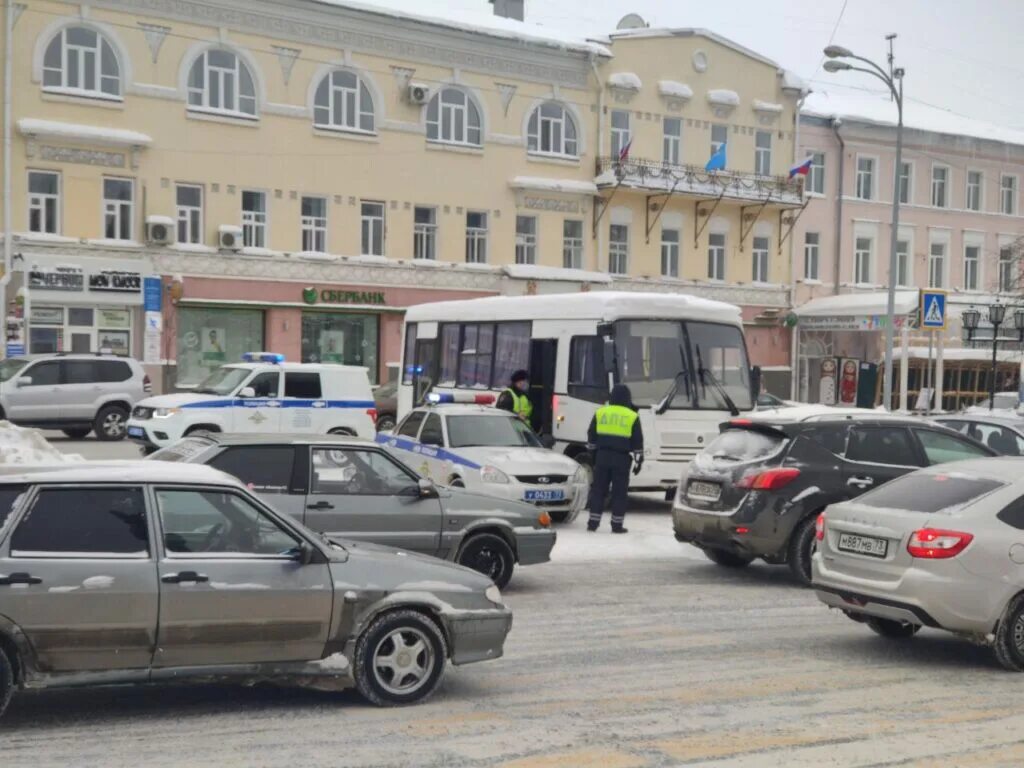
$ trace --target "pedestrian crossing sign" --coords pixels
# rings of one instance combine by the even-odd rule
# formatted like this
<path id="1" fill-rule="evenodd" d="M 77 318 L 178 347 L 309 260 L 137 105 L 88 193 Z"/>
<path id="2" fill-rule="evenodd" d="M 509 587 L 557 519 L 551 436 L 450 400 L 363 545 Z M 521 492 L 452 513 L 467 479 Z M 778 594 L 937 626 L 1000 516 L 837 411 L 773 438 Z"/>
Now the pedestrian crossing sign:
<path id="1" fill-rule="evenodd" d="M 945 330 L 947 326 L 947 292 L 940 290 L 922 290 L 921 295 L 920 313 L 921 317 L 920 328 L 927 330 Z"/>

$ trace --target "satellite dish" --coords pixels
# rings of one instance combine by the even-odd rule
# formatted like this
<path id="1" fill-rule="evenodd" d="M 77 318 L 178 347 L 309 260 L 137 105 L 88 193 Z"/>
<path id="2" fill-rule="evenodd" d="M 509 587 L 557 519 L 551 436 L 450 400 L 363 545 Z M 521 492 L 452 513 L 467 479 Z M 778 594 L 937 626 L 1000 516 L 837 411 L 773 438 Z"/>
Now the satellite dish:
<path id="1" fill-rule="evenodd" d="M 634 13 L 629 13 L 618 22 L 616 29 L 621 31 L 622 30 L 644 29 L 648 27 L 648 25 L 641 15 Z"/>

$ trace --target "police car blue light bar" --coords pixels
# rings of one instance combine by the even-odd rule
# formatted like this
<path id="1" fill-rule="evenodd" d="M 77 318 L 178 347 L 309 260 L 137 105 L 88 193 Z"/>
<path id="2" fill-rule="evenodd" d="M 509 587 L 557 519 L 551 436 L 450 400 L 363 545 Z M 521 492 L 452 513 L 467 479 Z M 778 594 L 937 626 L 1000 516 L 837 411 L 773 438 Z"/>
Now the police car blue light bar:
<path id="1" fill-rule="evenodd" d="M 440 393 L 432 392 L 427 395 L 428 402 L 432 404 L 455 404 L 453 403 L 466 404 L 491 405 L 496 401 L 494 395 L 488 394 L 478 394 L 458 392 L 459 393 Z"/>
<path id="2" fill-rule="evenodd" d="M 282 353 L 262 352 L 247 352 L 242 355 L 243 362 L 255 363 L 258 362 L 275 364 L 279 364 L 285 362 L 285 357 Z"/>

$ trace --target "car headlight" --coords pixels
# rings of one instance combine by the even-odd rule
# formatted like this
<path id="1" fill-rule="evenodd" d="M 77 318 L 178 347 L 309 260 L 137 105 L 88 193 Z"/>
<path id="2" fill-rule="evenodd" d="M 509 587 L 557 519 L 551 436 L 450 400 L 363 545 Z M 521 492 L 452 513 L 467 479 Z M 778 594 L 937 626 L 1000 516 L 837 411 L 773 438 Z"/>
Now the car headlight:
<path id="1" fill-rule="evenodd" d="M 577 467 L 572 479 L 573 483 L 583 483 L 588 482 L 589 478 L 589 474 L 586 468 L 581 465 Z"/>
<path id="2" fill-rule="evenodd" d="M 483 466 L 480 471 L 482 481 L 486 483 L 501 484 L 506 484 L 510 483 L 508 475 L 496 467 L 490 466 Z"/>
<path id="3" fill-rule="evenodd" d="M 503 605 L 499 588 L 494 585 L 492 585 L 486 589 L 485 596 L 489 601 L 497 605 Z"/>
<path id="4" fill-rule="evenodd" d="M 167 418 L 180 412 L 181 408 L 156 408 L 153 412 L 153 418 Z"/>

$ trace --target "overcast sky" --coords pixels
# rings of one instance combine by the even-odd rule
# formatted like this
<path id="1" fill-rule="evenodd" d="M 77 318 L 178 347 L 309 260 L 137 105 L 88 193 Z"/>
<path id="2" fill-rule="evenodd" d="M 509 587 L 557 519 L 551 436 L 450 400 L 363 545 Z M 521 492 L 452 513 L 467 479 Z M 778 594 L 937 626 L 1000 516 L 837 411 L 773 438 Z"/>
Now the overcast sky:
<path id="1" fill-rule="evenodd" d="M 1024 0 L 882 0 L 715 0 L 526 0 L 528 22 L 556 27 L 561 30 L 594 34 L 610 31 L 627 12 L 638 12 L 653 26 L 706 27 L 767 56 L 811 81 L 814 90 L 823 90 L 841 85 L 875 89 L 884 86 L 868 77 L 853 73 L 829 74 L 820 69 L 822 48 L 832 39 L 859 54 L 883 63 L 887 52 L 885 34 L 897 33 L 896 48 L 897 64 L 907 70 L 905 88 L 907 97 L 979 120 L 1024 129 L 1024 60 L 1020 36 L 1024 30 Z M 450 13 L 477 8 L 487 0 L 443 0 Z"/>

